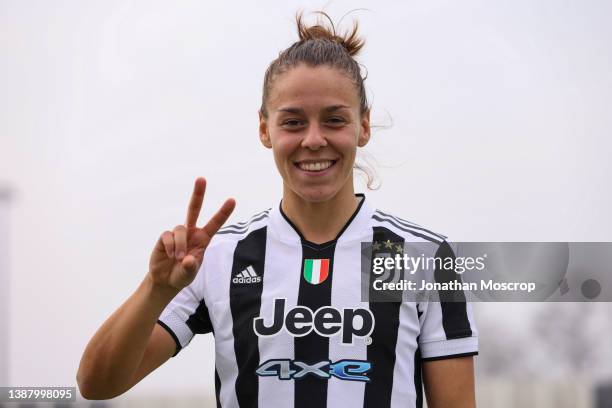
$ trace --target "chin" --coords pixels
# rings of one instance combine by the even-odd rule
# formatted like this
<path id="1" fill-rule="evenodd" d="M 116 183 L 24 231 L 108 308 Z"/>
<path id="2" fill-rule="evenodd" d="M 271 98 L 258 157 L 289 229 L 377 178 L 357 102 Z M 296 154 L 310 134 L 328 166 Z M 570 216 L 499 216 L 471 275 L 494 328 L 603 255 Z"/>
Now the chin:
<path id="1" fill-rule="evenodd" d="M 294 190 L 297 195 L 306 201 L 316 203 L 323 202 L 327 201 L 331 199 L 338 193 L 338 189 L 334 189 L 330 187 L 325 187 L 320 186 L 316 187 L 303 188 Z"/>

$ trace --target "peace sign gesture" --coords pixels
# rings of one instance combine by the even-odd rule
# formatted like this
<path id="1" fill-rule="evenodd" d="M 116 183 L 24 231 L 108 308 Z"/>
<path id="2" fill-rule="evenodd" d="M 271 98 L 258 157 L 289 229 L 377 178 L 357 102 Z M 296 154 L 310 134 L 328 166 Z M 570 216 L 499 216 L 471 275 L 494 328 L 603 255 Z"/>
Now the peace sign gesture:
<path id="1" fill-rule="evenodd" d="M 186 223 L 182 225 L 178 225 L 171 231 L 164 231 L 159 238 L 151 255 L 149 274 L 154 284 L 169 287 L 179 290 L 192 283 L 203 260 L 203 256 L 207 246 L 214 235 L 228 219 L 236 205 L 234 199 L 228 199 L 204 227 L 198 228 L 196 224 L 202 205 L 207 181 L 201 177 L 196 179 L 193 192 L 188 209 Z"/>

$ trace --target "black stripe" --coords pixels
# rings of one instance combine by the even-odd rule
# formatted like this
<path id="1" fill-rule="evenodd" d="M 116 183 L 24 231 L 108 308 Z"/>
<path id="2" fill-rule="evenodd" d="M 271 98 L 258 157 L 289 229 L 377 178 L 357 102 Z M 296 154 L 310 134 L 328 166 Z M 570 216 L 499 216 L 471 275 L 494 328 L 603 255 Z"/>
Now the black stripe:
<path id="1" fill-rule="evenodd" d="M 302 245 L 302 265 L 300 271 L 299 282 L 298 305 L 307 307 L 314 311 L 322 307 L 331 305 L 332 282 L 333 276 L 333 260 L 335 248 L 335 243 L 326 245 L 322 248 L 317 248 L 303 240 Z M 328 380 L 318 378 L 311 375 L 295 381 L 294 408 L 327 407 L 327 396 Z M 295 360 L 312 364 L 329 359 L 329 338 L 321 336 L 313 331 L 306 336 L 294 338 Z M 329 259 L 329 270 L 327 278 L 319 284 L 310 284 L 303 276 L 305 259 Z"/>
<path id="2" fill-rule="evenodd" d="M 419 346 L 419 341 L 422 336 L 418 335 L 416 340 L 417 348 L 414 354 L 414 391 L 416 395 L 416 408 L 423 408 L 423 358 L 421 355 L 421 349 Z M 419 310 L 419 305 L 417 302 L 416 306 L 417 316 L 417 321 L 420 325 L 421 317 L 423 312 Z"/>
<path id="3" fill-rule="evenodd" d="M 371 216 L 375 220 L 382 222 L 386 222 L 392 225 L 396 228 L 402 231 L 409 233 L 413 235 L 424 239 L 428 241 L 439 244 L 443 241 L 417 232 L 413 230 L 407 229 L 401 226 L 394 221 L 390 219 L 383 218 L 375 214 Z"/>
<path id="4" fill-rule="evenodd" d="M 176 346 L 175 352 L 172 357 L 176 356 L 182 348 L 182 347 L 178 338 L 171 328 L 165 324 L 165 323 L 160 320 L 157 320 L 157 323 L 167 331 L 171 336 L 175 342 Z"/>
<path id="5" fill-rule="evenodd" d="M 235 227 L 232 225 L 223 228 L 218 231 L 217 234 L 228 234 L 233 233 L 238 234 L 246 232 L 248 230 L 252 223 L 256 222 L 269 216 L 268 215 L 267 213 L 251 220 L 244 226 L 239 227 Z"/>
<path id="6" fill-rule="evenodd" d="M 383 216 L 385 216 L 391 218 L 397 222 L 398 223 L 409 228 L 411 228 L 423 231 L 433 235 L 443 240 L 447 238 L 446 236 L 439 234 L 420 226 L 407 221 L 400 218 L 384 212 L 380 210 L 376 210 L 376 212 Z"/>
<path id="7" fill-rule="evenodd" d="M 259 363 L 258 337 L 253 330 L 253 319 L 260 315 L 261 299 L 263 284 L 267 228 L 264 227 L 253 231 L 237 243 L 233 258 L 232 271 L 230 275 L 230 306 L 233 322 L 234 349 L 238 368 L 238 373 L 235 385 L 237 399 L 240 407 L 258 407 L 258 378 L 255 372 Z M 252 283 L 233 283 L 232 278 L 250 265 L 261 278 L 260 282 Z"/>
<path id="8" fill-rule="evenodd" d="M 268 215 L 268 214 L 270 210 L 269 209 L 260 212 L 252 216 L 249 220 L 228 225 L 228 226 L 222 228 L 222 229 L 231 227 L 236 228 L 242 228 L 247 225 L 253 222 L 256 218 L 261 216 L 264 215 Z"/>
<path id="9" fill-rule="evenodd" d="M 417 347 L 414 356 L 414 382 L 416 397 L 416 403 L 415 408 L 423 408 L 423 394 L 422 371 L 422 359 L 420 351 L 420 348 Z M 418 343 L 418 337 L 417 339 L 417 345 Z"/>
<path id="10" fill-rule="evenodd" d="M 214 329 L 210 317 L 209 312 L 204 300 L 201 300 L 198 306 L 192 315 L 189 316 L 186 322 L 186 324 L 189 328 L 194 334 L 203 334 L 212 332 L 214 336 Z M 216 396 L 217 404 L 219 404 L 219 395 L 216 391 Z M 215 369 L 215 381 L 218 377 L 218 373 Z"/>
<path id="11" fill-rule="evenodd" d="M 334 254 L 337 241 L 358 214 L 366 198 L 363 194 L 355 194 L 361 199 L 353 213 L 333 240 L 320 244 L 308 241 L 283 211 L 281 202 L 279 206 L 281 215 L 300 237 L 302 245 L 302 264 L 300 270 L 299 280 L 298 305 L 307 307 L 314 311 L 322 307 L 331 305 L 331 299 L 333 275 Z M 311 375 L 294 381 L 294 408 L 327 407 L 327 396 L 328 380 L 315 377 Z M 305 336 L 294 338 L 294 350 L 295 360 L 311 364 L 317 363 L 329 359 L 329 338 L 319 335 L 313 331 Z M 326 280 L 318 284 L 312 284 L 306 281 L 303 276 L 305 259 L 329 259 L 329 270 Z"/>
<path id="12" fill-rule="evenodd" d="M 265 210 L 260 212 L 253 215 L 249 220 L 241 222 L 238 222 L 234 224 L 228 225 L 231 226 L 242 226 L 247 224 L 251 222 L 252 220 L 253 219 L 263 214 L 268 214 L 270 210 L 271 209 L 267 209 Z"/>
<path id="13" fill-rule="evenodd" d="M 422 361 L 423 361 L 419 345 L 420 335 L 416 338 L 417 350 L 415 351 L 414 362 L 414 383 L 416 398 L 416 408 L 422 408 L 423 404 L 423 392 L 422 369 Z M 423 313 L 419 308 L 419 304 L 417 302 L 416 306 L 417 316 L 417 322 L 420 323 L 420 319 Z"/>
<path id="14" fill-rule="evenodd" d="M 463 357 L 474 356 L 478 355 L 478 351 L 472 352 L 456 354 L 440 356 L 425 358 L 421 359 L 424 361 L 433 361 L 440 360 Z"/>
<path id="15" fill-rule="evenodd" d="M 201 301 L 194 313 L 187 318 L 186 324 L 189 328 L 194 334 L 203 334 L 208 333 L 213 331 L 212 323 L 209 314 L 207 307 L 204 300 Z"/>
<path id="16" fill-rule="evenodd" d="M 462 290 L 441 290 L 438 291 L 442 315 L 442 320 L 443 326 L 447 339 L 470 337 L 472 332 L 467 313 L 467 309 L 465 295 Z M 452 270 L 437 267 L 444 262 L 436 262 L 436 269 L 434 273 L 434 278 L 436 282 L 449 282 L 455 280 L 461 283 L 461 275 Z M 434 257 L 443 259 L 452 258 L 454 266 L 455 255 L 451 247 L 445 240 L 439 247 Z"/>
<path id="17" fill-rule="evenodd" d="M 371 381 L 365 385 L 364 402 L 363 407 L 368 408 L 374 407 L 379 408 L 390 407 L 393 382 L 393 376 L 396 358 L 396 348 L 398 335 L 401 300 L 401 292 L 399 301 L 390 301 L 382 302 L 370 301 L 369 307 L 374 316 L 375 325 L 371 337 L 371 344 L 367 346 L 367 360 L 374 366 L 370 375 Z M 395 243 L 400 243 L 403 248 L 404 238 L 383 227 L 373 227 L 373 242 L 381 242 L 389 240 Z M 372 281 L 376 276 L 370 272 L 370 289 L 372 286 Z M 374 250 L 371 258 L 375 256 Z"/>

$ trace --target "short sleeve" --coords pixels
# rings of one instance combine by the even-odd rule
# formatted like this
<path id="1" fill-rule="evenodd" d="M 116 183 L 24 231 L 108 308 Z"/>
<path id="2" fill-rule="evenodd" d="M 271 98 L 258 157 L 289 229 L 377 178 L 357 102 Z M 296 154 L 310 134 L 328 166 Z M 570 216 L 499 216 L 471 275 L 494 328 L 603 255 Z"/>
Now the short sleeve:
<path id="1" fill-rule="evenodd" d="M 205 299 L 202 281 L 203 281 L 204 272 L 202 267 L 191 284 L 182 289 L 172 300 L 162 312 L 157 322 L 161 326 L 168 331 L 176 343 L 176 349 L 175 356 L 183 348 L 189 344 L 195 334 L 202 334 L 212 332 L 212 325 Z"/>
<path id="2" fill-rule="evenodd" d="M 434 360 L 474 355 L 478 354 L 478 339 L 471 304 L 466 301 L 465 294 L 460 290 L 440 290 L 435 300 L 426 301 L 417 303 L 420 325 L 419 346 L 423 360 Z M 453 280 L 461 281 L 461 275 L 456 273 L 452 270 L 447 270 L 436 268 L 431 278 L 438 282 L 449 282 Z M 443 241 L 436 250 L 435 258 L 455 258 L 455 253 L 448 241 Z"/>

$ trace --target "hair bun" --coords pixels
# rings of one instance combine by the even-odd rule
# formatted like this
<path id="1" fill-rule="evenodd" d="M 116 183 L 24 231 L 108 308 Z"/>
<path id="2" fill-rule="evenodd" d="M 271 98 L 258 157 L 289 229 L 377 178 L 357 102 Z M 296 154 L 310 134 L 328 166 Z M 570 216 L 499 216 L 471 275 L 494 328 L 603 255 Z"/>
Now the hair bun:
<path id="1" fill-rule="evenodd" d="M 366 42 L 357 36 L 358 28 L 358 22 L 354 23 L 352 30 L 341 35 L 337 34 L 335 25 L 329 15 L 322 11 L 314 12 L 325 17 L 329 23 L 329 26 L 320 20 L 314 25 L 307 27 L 303 21 L 302 11 L 296 15 L 297 28 L 300 41 L 305 41 L 319 39 L 328 40 L 342 45 L 350 56 L 355 56 L 361 49 Z"/>

